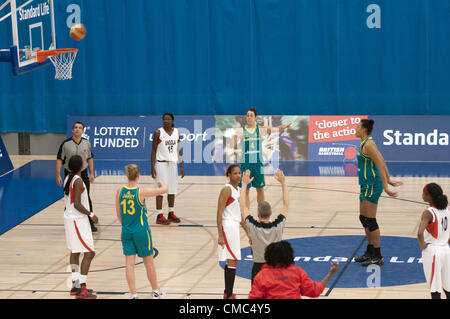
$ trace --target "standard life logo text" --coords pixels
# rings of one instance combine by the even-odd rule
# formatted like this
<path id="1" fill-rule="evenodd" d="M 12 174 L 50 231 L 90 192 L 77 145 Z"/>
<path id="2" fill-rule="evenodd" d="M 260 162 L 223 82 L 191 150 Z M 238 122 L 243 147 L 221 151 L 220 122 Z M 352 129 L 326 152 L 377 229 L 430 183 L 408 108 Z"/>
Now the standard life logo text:
<path id="1" fill-rule="evenodd" d="M 294 256 L 294 262 L 328 262 L 333 261 L 337 262 L 342 263 L 349 261 L 349 257 L 342 257 L 338 256 L 334 257 L 330 255 L 326 256 L 319 256 L 315 257 L 311 256 Z M 384 257 L 385 263 L 399 264 L 403 264 L 422 263 L 422 258 L 417 257 L 413 256 L 405 257 L 395 256 L 390 257 Z M 244 260 L 249 261 L 253 261 L 253 255 L 247 255 Z M 353 257 L 350 262 L 356 262 Z"/>
<path id="2" fill-rule="evenodd" d="M 431 132 L 417 132 L 413 133 L 390 130 L 386 130 L 382 133 L 385 140 L 383 140 L 383 145 L 394 145 L 417 146 L 425 145 L 432 146 L 449 146 L 449 134 L 445 132 L 441 132 L 437 129 L 435 129 Z"/>

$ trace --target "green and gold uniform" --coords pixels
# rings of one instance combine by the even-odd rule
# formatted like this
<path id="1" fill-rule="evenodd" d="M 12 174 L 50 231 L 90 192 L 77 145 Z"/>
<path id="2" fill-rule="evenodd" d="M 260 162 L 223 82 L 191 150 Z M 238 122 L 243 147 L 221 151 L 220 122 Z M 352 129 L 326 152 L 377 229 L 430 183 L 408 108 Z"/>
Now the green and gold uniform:
<path id="1" fill-rule="evenodd" d="M 125 186 L 121 188 L 119 196 L 119 202 L 121 209 L 122 228 L 121 237 L 124 255 L 128 256 L 133 255 L 137 255 L 142 258 L 153 255 L 153 249 L 151 233 L 148 223 L 147 209 L 145 203 L 141 202 L 139 195 L 139 188 L 137 187 L 130 188 L 130 187 Z"/>
<path id="2" fill-rule="evenodd" d="M 247 185 L 247 188 L 263 188 L 265 185 L 265 180 L 263 172 L 262 146 L 259 126 L 258 123 L 253 130 L 249 129 L 245 126 L 243 127 L 242 146 L 242 156 L 240 164 L 241 170 L 243 174 L 246 170 L 250 170 L 250 178 L 253 177 L 253 181 Z M 238 186 L 241 187 L 241 182 Z"/>
<path id="3" fill-rule="evenodd" d="M 358 173 L 360 189 L 360 203 L 364 200 L 377 204 L 380 197 L 383 191 L 383 185 L 379 170 L 378 168 L 371 158 L 366 156 L 362 153 L 362 149 L 368 140 L 374 141 L 372 137 L 368 137 L 363 141 L 361 142 L 359 150 L 357 156 L 358 169 Z"/>

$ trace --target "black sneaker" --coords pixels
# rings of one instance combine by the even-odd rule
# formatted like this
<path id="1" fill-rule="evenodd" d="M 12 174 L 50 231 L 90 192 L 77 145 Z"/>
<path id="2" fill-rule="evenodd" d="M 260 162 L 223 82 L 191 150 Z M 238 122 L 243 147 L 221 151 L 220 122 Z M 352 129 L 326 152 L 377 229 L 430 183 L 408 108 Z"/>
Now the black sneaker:
<path id="1" fill-rule="evenodd" d="M 361 263 L 361 266 L 366 267 L 370 265 L 378 265 L 380 266 L 384 264 L 384 259 L 381 257 L 371 257 L 370 259 L 365 261 Z"/>
<path id="2" fill-rule="evenodd" d="M 354 259 L 356 263 L 357 262 L 364 262 L 371 259 L 370 255 L 367 255 L 365 252 L 363 255 L 358 257 Z"/>

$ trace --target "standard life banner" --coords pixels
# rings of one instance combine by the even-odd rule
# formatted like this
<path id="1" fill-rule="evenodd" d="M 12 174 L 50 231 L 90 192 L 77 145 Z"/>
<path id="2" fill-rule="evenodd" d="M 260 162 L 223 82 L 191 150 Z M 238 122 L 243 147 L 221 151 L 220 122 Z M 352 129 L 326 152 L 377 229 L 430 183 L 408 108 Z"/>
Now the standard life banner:
<path id="1" fill-rule="evenodd" d="M 264 163 L 270 164 L 275 170 L 280 162 L 292 162 L 313 161 L 355 163 L 361 140 L 355 136 L 355 129 L 361 119 L 369 118 L 375 121 L 372 135 L 381 153 L 386 161 L 416 162 L 421 161 L 430 162 L 437 161 L 450 162 L 449 131 L 450 116 L 380 116 L 360 115 L 338 116 L 258 116 L 258 123 L 262 126 L 277 126 L 292 123 L 291 129 L 263 136 L 262 149 Z M 71 136 L 73 123 L 77 121 L 83 122 L 85 126 L 85 137 L 91 142 L 94 158 L 100 159 L 150 160 L 154 132 L 162 126 L 162 116 L 70 116 L 67 123 L 67 136 Z M 233 137 L 245 124 L 245 117 L 240 116 L 175 116 L 174 124 L 179 130 L 184 163 L 234 163 L 238 161 L 240 146 L 234 149 Z M 349 165 L 348 170 L 352 171 L 355 166 Z"/>
<path id="2" fill-rule="evenodd" d="M 449 138 L 450 130 L 450 116 L 370 116 L 375 121 L 374 128 L 372 135 L 381 153 L 386 161 L 429 161 L 450 162 L 450 156 Z"/>
<path id="3" fill-rule="evenodd" d="M 90 141 L 95 160 L 96 159 L 148 160 L 150 160 L 154 132 L 163 126 L 162 120 L 162 116 L 69 116 L 67 123 L 67 137 L 72 136 L 72 127 L 75 122 L 79 121 L 83 123 L 85 127 L 84 137 Z M 183 153 L 183 161 L 199 163 L 211 161 L 211 154 L 214 149 L 214 117 L 175 116 L 174 126 L 180 131 L 180 140 Z"/>

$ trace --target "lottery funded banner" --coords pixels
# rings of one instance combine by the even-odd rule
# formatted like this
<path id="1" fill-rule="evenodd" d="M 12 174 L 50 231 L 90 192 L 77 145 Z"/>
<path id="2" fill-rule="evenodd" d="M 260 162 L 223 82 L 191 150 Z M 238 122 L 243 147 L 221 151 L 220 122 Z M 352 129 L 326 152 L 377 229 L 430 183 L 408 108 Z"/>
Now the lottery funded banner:
<path id="1" fill-rule="evenodd" d="M 93 154 L 95 159 L 106 159 L 111 160 L 115 159 L 130 160 L 150 160 L 153 141 L 153 135 L 155 131 L 163 126 L 162 120 L 162 116 L 69 116 L 67 122 L 67 137 L 71 137 L 73 125 L 76 121 L 82 122 L 86 128 L 83 137 L 89 140 L 91 144 Z M 211 161 L 212 155 L 214 148 L 214 117 L 188 116 L 175 116 L 174 123 L 180 134 L 180 142 L 183 153 L 183 162 L 190 163 L 199 163 Z"/>
<path id="2" fill-rule="evenodd" d="M 309 116 L 308 153 L 308 160 L 313 161 L 355 161 L 360 142 L 360 139 L 355 136 L 357 126 L 361 119 L 366 119 L 368 115 L 356 115 L 352 116 Z"/>

